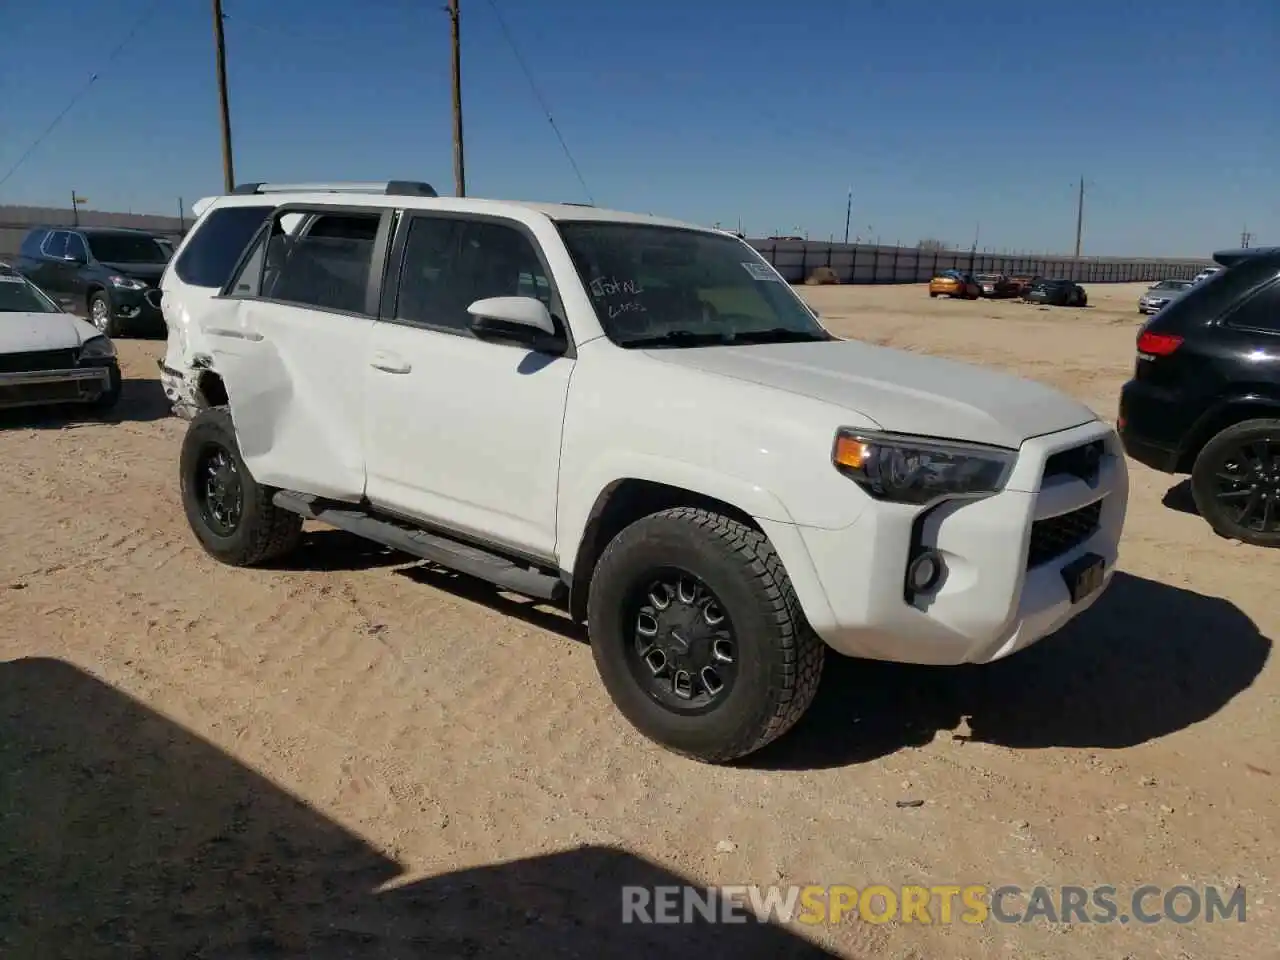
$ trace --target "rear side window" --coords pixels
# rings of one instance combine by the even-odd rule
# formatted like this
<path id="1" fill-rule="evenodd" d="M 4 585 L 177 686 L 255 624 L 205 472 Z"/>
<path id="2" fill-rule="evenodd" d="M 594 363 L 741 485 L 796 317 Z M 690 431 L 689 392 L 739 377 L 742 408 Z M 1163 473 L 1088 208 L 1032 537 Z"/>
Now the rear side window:
<path id="1" fill-rule="evenodd" d="M 64 257 L 66 253 L 68 234 L 64 231 L 51 231 L 47 236 L 42 245 L 42 251 L 44 255 L 51 257 Z"/>
<path id="2" fill-rule="evenodd" d="M 378 211 L 368 214 L 345 213 L 324 215 L 316 219 L 309 230 L 301 236 L 293 237 L 282 231 L 278 222 L 274 226 L 265 251 L 266 259 L 260 294 L 265 298 L 299 305 L 359 314 L 366 313 L 366 299 L 373 267 L 373 251 L 382 213 Z"/>
<path id="3" fill-rule="evenodd" d="M 245 248 L 274 207 L 265 206 L 231 206 L 214 209 L 189 241 L 174 265 L 175 273 L 185 284 L 212 289 L 222 289 Z"/>

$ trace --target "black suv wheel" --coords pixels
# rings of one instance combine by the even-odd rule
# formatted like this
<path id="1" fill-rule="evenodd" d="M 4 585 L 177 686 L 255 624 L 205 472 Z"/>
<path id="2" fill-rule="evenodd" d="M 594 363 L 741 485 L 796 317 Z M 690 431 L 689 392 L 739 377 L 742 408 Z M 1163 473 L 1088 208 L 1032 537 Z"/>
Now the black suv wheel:
<path id="1" fill-rule="evenodd" d="M 180 455 L 180 476 L 183 505 L 191 528 L 207 552 L 224 563 L 236 566 L 249 566 L 264 563 L 288 554 L 299 542 L 303 520 L 300 516 L 276 507 L 271 500 L 273 491 L 258 484 L 250 474 L 241 457 L 230 414 L 223 408 L 212 408 L 198 413 L 188 426 Z"/>
<path id="2" fill-rule="evenodd" d="M 1216 532 L 1223 536 L 1259 546 L 1280 547 L 1280 419 L 1252 419 L 1225 428 L 1208 441 L 1196 459 L 1192 474 L 1192 492 L 1198 510 Z"/>
<path id="3" fill-rule="evenodd" d="M 701 509 L 681 507 L 651 515 L 628 526 L 607 546 L 592 577 L 588 605 L 589 634 L 594 658 L 603 682 L 617 708 L 643 735 L 669 749 L 704 762 L 725 762 L 756 751 L 789 730 L 810 706 L 820 679 L 826 648 L 805 621 L 789 579 L 773 547 L 762 533 L 732 518 Z"/>

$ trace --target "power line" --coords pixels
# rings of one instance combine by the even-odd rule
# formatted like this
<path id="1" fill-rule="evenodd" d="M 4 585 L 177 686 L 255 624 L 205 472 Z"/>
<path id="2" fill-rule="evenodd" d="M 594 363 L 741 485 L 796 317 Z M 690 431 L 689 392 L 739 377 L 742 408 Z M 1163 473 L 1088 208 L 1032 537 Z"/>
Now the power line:
<path id="1" fill-rule="evenodd" d="M 595 201 L 571 152 L 552 115 L 550 108 L 540 91 L 515 41 L 513 36 L 496 4 L 496 0 L 488 0 L 490 6 L 506 39 L 512 50 L 518 64 L 521 68 L 532 91 L 542 108 L 589 202 L 594 205 Z"/>
<path id="2" fill-rule="evenodd" d="M 91 74 L 88 80 L 72 97 L 64 107 L 0 179 L 0 186 L 4 185 L 22 166 L 88 92 L 99 77 L 99 73 L 95 72 Z M 109 65 L 119 56 L 161 4 L 164 0 L 156 0 L 146 7 L 125 36 L 111 51 L 104 62 L 103 67 Z"/>

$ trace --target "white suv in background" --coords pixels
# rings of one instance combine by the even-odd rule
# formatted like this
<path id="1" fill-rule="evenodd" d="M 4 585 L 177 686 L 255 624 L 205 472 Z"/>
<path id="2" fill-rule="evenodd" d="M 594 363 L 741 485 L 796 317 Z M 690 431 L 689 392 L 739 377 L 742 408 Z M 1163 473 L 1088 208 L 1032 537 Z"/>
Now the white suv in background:
<path id="1" fill-rule="evenodd" d="M 1113 429 L 1083 405 L 1045 386 L 981 368 L 833 337 L 770 264 L 738 237 L 674 221 L 584 207 L 436 197 L 427 185 L 256 187 L 209 202 L 165 279 L 163 304 L 170 327 L 167 386 L 192 414 L 181 456 L 182 497 L 193 530 L 208 553 L 231 565 L 269 564 L 297 543 L 304 518 L 312 518 L 551 603 L 587 622 L 595 663 L 616 706 L 645 736 L 687 756 L 718 763 L 755 751 L 793 726 L 813 700 L 827 646 L 847 655 L 929 664 L 987 663 L 1025 648 L 1091 606 L 1113 574 L 1129 488 L 1124 460 Z"/>

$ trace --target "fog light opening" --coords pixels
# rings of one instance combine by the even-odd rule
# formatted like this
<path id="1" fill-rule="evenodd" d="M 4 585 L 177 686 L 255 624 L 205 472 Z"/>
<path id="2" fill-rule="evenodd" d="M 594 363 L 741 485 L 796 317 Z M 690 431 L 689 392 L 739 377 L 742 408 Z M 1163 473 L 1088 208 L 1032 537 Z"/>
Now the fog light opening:
<path id="1" fill-rule="evenodd" d="M 927 591 L 936 586 L 941 577 L 944 570 L 943 558 L 937 551 L 926 549 L 919 553 L 910 563 L 907 570 L 907 583 L 910 590 L 914 593 L 921 593 Z"/>

